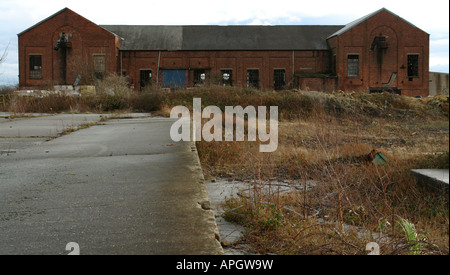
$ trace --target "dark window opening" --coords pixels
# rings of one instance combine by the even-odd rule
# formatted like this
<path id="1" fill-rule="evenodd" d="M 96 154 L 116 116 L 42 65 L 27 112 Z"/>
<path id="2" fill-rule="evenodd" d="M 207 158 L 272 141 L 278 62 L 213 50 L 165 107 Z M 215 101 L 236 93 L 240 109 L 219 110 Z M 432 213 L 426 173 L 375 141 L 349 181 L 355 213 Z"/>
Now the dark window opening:
<path id="1" fill-rule="evenodd" d="M 206 78 L 206 71 L 203 69 L 198 69 L 194 70 L 194 86 L 200 86 L 204 85 Z"/>
<path id="2" fill-rule="evenodd" d="M 224 86 L 232 86 L 232 70 L 221 70 L 221 84 Z"/>
<path id="3" fill-rule="evenodd" d="M 94 69 L 94 73 L 96 78 L 99 79 L 103 79 L 106 73 L 106 68 L 105 55 L 94 55 L 93 57 Z"/>
<path id="4" fill-rule="evenodd" d="M 359 55 L 348 55 L 347 64 L 347 76 L 350 77 L 359 77 Z"/>
<path id="5" fill-rule="evenodd" d="M 147 86 L 151 86 L 152 75 L 152 71 L 150 70 L 140 70 L 140 85 L 141 89 Z"/>
<path id="6" fill-rule="evenodd" d="M 286 74 L 284 69 L 275 69 L 274 72 L 274 89 L 277 90 L 281 90 L 285 88 L 286 82 Z"/>
<path id="7" fill-rule="evenodd" d="M 247 87 L 255 88 L 259 88 L 259 70 L 257 69 L 250 69 L 248 70 L 247 71 Z"/>
<path id="8" fill-rule="evenodd" d="M 41 79 L 42 77 L 42 56 L 40 55 L 30 55 L 30 63 L 29 78 L 32 79 Z"/>
<path id="9" fill-rule="evenodd" d="M 419 77 L 419 55 L 408 55 L 408 76 L 410 79 L 410 81 L 412 81 L 411 77 Z"/>

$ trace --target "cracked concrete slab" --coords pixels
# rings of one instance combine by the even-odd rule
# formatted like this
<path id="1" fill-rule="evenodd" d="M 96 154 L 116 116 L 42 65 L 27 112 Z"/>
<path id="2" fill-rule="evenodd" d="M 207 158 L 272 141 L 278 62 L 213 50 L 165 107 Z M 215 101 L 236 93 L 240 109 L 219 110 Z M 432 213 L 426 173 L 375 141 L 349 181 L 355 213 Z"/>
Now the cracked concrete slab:
<path id="1" fill-rule="evenodd" d="M 139 117 L 135 118 L 112 120 L 50 140 L 38 140 L 15 147 L 14 153 L 0 155 L 0 254 L 67 254 L 66 244 L 73 242 L 79 244 L 81 254 L 126 254 L 200 255 L 224 254 L 217 237 L 218 231 L 213 211 L 198 206 L 210 200 L 209 199 L 194 143 L 188 142 L 173 143 L 168 135 L 172 120 L 163 118 Z M 97 120 L 99 116 L 91 115 L 90 119 Z M 8 150 L 0 142 L 1 150 Z"/>

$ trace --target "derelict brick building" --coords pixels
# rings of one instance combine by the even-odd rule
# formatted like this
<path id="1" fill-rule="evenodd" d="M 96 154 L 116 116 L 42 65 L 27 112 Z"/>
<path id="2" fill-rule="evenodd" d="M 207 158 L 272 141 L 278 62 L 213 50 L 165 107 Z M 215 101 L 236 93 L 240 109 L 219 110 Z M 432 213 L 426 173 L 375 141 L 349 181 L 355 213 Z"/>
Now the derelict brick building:
<path id="1" fill-rule="evenodd" d="M 384 8 L 343 26 L 339 25 L 265 26 L 142 26 L 120 25 L 97 25 L 67 8 L 65 8 L 19 34 L 19 84 L 22 88 L 45 87 L 57 85 L 89 84 L 95 77 L 100 78 L 109 73 L 127 75 L 131 85 L 138 91 L 154 84 L 167 88 L 187 88 L 202 85 L 207 82 L 244 87 L 251 86 L 267 90 L 289 88 L 295 88 L 322 91 L 342 90 L 349 91 L 371 91 L 386 90 L 412 96 L 428 96 L 429 56 L 429 35 L 403 19 Z"/>

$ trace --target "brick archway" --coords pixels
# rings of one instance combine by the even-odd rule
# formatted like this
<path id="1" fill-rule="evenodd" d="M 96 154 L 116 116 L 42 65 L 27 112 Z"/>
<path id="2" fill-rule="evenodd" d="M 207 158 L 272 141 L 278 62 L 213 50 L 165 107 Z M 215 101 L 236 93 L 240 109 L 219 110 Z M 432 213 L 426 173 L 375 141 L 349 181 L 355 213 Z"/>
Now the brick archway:
<path id="1" fill-rule="evenodd" d="M 383 87 L 383 84 L 386 85 L 393 79 L 392 84 L 391 82 L 392 87 L 397 87 L 397 80 L 395 77 L 398 72 L 398 39 L 395 30 L 387 26 L 379 26 L 371 31 L 368 41 L 372 42 L 369 49 L 369 57 L 370 87 Z"/>

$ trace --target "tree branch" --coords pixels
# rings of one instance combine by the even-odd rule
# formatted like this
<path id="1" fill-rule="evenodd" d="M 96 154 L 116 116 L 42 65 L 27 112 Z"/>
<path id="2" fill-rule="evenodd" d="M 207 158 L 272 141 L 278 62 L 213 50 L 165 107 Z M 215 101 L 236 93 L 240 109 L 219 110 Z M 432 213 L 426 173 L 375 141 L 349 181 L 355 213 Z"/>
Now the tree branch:
<path id="1" fill-rule="evenodd" d="M 4 52 L 0 57 L 0 64 L 1 64 L 6 60 L 8 53 L 8 49 L 10 44 L 8 43 L 7 47 L 5 48 Z"/>

